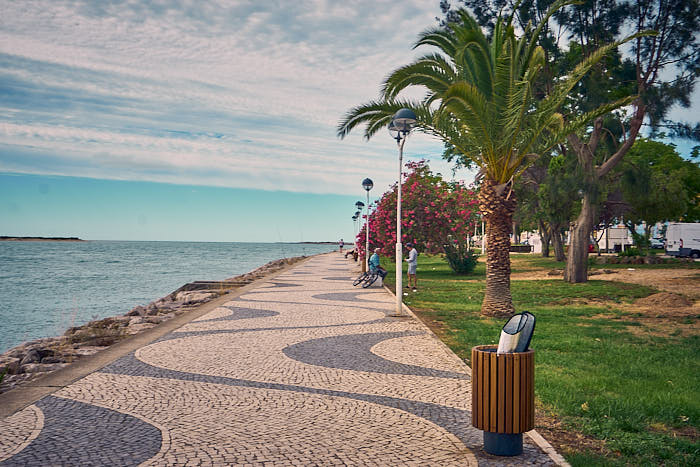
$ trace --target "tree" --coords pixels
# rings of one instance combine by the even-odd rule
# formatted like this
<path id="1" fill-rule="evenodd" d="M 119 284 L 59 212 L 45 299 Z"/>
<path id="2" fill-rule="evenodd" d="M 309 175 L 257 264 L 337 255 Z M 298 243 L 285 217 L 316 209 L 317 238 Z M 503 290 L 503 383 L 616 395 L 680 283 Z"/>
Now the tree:
<path id="1" fill-rule="evenodd" d="M 476 220 L 476 193 L 458 182 L 445 182 L 439 174 L 433 174 L 425 160 L 415 162 L 407 162 L 405 176 L 402 186 L 402 242 L 411 242 L 419 246 L 420 250 L 432 253 L 441 252 L 444 245 L 450 237 L 456 239 L 467 239 L 473 231 Z M 392 255 L 396 241 L 396 207 L 397 187 L 395 183 L 376 203 L 369 220 L 370 240 L 374 248 L 381 248 L 381 252 L 386 255 Z M 359 252 L 364 256 L 364 242 L 358 241 Z M 358 235 L 358 239 L 365 239 L 365 226 Z"/>
<path id="2" fill-rule="evenodd" d="M 640 137 L 629 151 L 620 167 L 620 185 L 624 199 L 628 206 L 625 216 L 625 222 L 634 233 L 638 224 L 646 223 L 644 242 L 648 241 L 652 227 L 658 222 L 672 221 L 684 218 L 693 207 L 692 201 L 700 194 L 700 168 L 697 163 L 683 159 L 677 152 L 674 145 L 646 139 Z"/>
<path id="3" fill-rule="evenodd" d="M 509 238 L 516 201 L 513 195 L 513 182 L 540 154 L 547 153 L 567 135 L 582 128 L 597 117 L 629 103 L 630 99 L 623 99 L 600 107 L 566 123 L 559 110 L 572 89 L 598 61 L 624 41 L 602 47 L 554 84 L 551 91 L 542 96 L 534 94 L 535 85 L 546 62 L 544 50 L 537 42 L 551 15 L 571 1 L 557 1 L 537 25 L 527 24 L 518 38 L 512 16 L 497 18 L 491 35 L 487 38 L 475 19 L 465 10 L 457 11 L 458 21 L 448 23 L 445 28 L 432 28 L 421 34 L 416 45 L 436 47 L 438 52 L 422 56 L 412 63 L 393 71 L 384 82 L 381 99 L 351 109 L 338 126 L 338 136 L 343 137 L 360 124 L 366 124 L 365 136 L 369 138 L 389 123 L 395 112 L 406 106 L 417 114 L 417 130 L 436 136 L 454 148 L 464 161 L 471 161 L 479 166 L 483 179 L 479 196 L 480 208 L 487 225 L 487 275 L 482 314 L 492 316 L 510 316 L 514 311 L 510 289 Z M 413 86 L 425 87 L 428 93 L 421 102 L 398 99 L 400 91 Z"/>
<path id="4" fill-rule="evenodd" d="M 653 135 L 662 130 L 670 131 L 671 135 L 700 140 L 700 124 L 670 121 L 666 116 L 673 105 L 689 106 L 689 99 L 700 71 L 700 50 L 697 33 L 700 25 L 700 13 L 697 0 L 586 0 L 580 4 L 564 7 L 553 16 L 556 26 L 551 27 L 540 42 L 548 53 L 562 58 L 556 70 L 564 74 L 571 66 L 566 59 L 590 56 L 597 48 L 619 36 L 622 31 L 658 31 L 656 36 L 638 35 L 630 55 L 612 54 L 580 83 L 568 106 L 570 113 L 585 112 L 601 104 L 630 93 L 638 95 L 630 114 L 610 115 L 598 121 L 589 132 L 571 134 L 568 139 L 569 148 L 576 154 L 584 184 L 581 208 L 571 231 L 571 243 L 564 278 L 571 282 L 587 281 L 588 240 L 599 209 L 605 200 L 604 191 L 610 182 L 608 176 L 632 145 L 645 121 Z M 554 2 L 546 0 L 515 2 L 511 0 L 460 0 L 474 10 L 482 25 L 492 28 L 496 17 L 503 11 L 513 12 L 521 25 L 533 18 L 538 18 Z M 565 34 L 572 40 L 568 54 L 564 54 L 557 45 Z M 442 0 L 440 6 L 448 19 L 454 15 L 448 0 Z"/>
<path id="5" fill-rule="evenodd" d="M 538 195 L 539 201 L 542 208 L 542 215 L 549 226 L 557 262 L 566 260 L 564 248 L 564 232 L 568 226 L 569 221 L 573 216 L 576 209 L 578 209 L 581 190 L 580 178 L 577 173 L 575 162 L 572 158 L 560 155 L 551 159 L 545 180 L 541 183 Z"/>
<path id="6" fill-rule="evenodd" d="M 585 282 L 587 278 L 588 240 L 597 216 L 598 207 L 602 203 L 601 188 L 606 183 L 607 177 L 632 147 L 646 118 L 653 132 L 664 126 L 683 136 L 692 136 L 692 129 L 689 125 L 670 122 L 665 117 L 673 104 L 689 105 L 689 96 L 700 73 L 700 49 L 696 35 L 700 22 L 700 13 L 697 0 L 639 0 L 634 3 L 624 3 L 625 8 L 619 10 L 620 2 L 607 1 L 603 7 L 613 15 L 621 14 L 626 25 L 639 33 L 650 28 L 658 32 L 653 36 L 638 35 L 632 49 L 632 58 L 624 61 L 621 71 L 634 70 L 634 80 L 626 83 L 602 71 L 599 83 L 607 83 L 607 92 L 611 93 L 629 83 L 634 85 L 638 96 L 631 109 L 631 116 L 627 122 L 620 118 L 618 128 L 622 128 L 618 138 L 607 138 L 614 135 L 601 117 L 597 119 L 591 131 L 584 135 L 573 132 L 567 138 L 570 147 L 577 156 L 584 183 L 581 209 L 571 229 L 571 240 L 564 277 L 569 282 Z M 601 13 L 601 5 L 588 3 L 570 10 L 577 13 L 561 19 L 563 23 L 570 27 L 582 45 L 596 45 L 601 29 L 590 26 Z M 677 72 L 671 80 L 664 80 L 661 73 L 666 70 Z M 605 139 L 612 144 L 605 147 Z M 592 21 L 580 21 L 582 17 Z"/>

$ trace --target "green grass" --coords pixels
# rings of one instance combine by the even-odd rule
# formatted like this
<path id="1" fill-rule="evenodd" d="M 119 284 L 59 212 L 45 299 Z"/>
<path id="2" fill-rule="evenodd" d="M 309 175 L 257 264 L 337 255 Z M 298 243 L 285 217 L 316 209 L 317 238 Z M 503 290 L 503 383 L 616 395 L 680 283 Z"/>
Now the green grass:
<path id="1" fill-rule="evenodd" d="M 554 414 L 569 429 L 604 442 L 607 454 L 576 451 L 564 453 L 572 465 L 700 465 L 700 443 L 696 440 L 700 427 L 700 336 L 679 332 L 684 325 L 697 321 L 697 317 L 678 321 L 676 332 L 650 333 L 646 322 L 637 314 L 625 312 L 615 306 L 657 292 L 651 288 L 627 283 L 593 280 L 583 284 L 570 284 L 558 279 L 546 280 L 512 281 L 511 288 L 516 311 L 531 311 L 538 318 L 531 346 L 536 350 L 536 396 L 541 406 Z M 440 256 L 420 255 L 417 293 L 409 292 L 404 301 L 426 318 L 444 323 L 443 340 L 468 363 L 473 345 L 497 343 L 504 320 L 480 317 L 485 277 L 483 257 L 473 274 L 466 276 L 454 275 Z M 552 259 L 518 256 L 512 272 L 555 267 Z M 393 288 L 394 268 L 386 261 L 388 268 L 387 285 Z"/>

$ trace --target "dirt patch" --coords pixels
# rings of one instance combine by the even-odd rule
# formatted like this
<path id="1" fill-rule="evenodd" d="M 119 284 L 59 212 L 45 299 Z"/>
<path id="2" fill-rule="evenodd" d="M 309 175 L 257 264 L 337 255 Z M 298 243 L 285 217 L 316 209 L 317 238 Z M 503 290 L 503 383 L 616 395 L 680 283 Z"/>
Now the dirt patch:
<path id="1" fill-rule="evenodd" d="M 666 292 L 654 294 L 640 299 L 635 302 L 638 305 L 648 307 L 654 307 L 677 308 L 688 307 L 692 306 L 692 301 L 682 295 Z"/>
<path id="2" fill-rule="evenodd" d="M 646 269 L 629 268 L 625 269 L 614 269 L 604 270 L 602 274 L 591 276 L 595 280 L 610 280 L 644 285 L 668 292 L 683 295 L 694 301 L 700 299 L 700 276 L 697 270 L 689 269 Z M 511 280 L 551 280 L 561 276 L 555 275 L 549 275 L 550 270 L 544 269 L 540 270 L 511 274 Z"/>
<path id="3" fill-rule="evenodd" d="M 671 428 L 665 425 L 661 424 L 655 424 L 649 427 L 649 431 L 664 433 L 674 438 L 679 437 L 687 439 L 693 442 L 698 442 L 700 439 L 700 432 L 694 427 L 689 425 L 681 428 Z"/>
<path id="4" fill-rule="evenodd" d="M 604 441 L 587 436 L 569 427 L 565 427 L 563 423 L 554 415 L 541 407 L 536 407 L 535 428 L 540 434 L 552 444 L 556 451 L 562 454 L 574 453 L 587 451 L 605 457 L 611 457 L 616 455 L 607 448 Z"/>

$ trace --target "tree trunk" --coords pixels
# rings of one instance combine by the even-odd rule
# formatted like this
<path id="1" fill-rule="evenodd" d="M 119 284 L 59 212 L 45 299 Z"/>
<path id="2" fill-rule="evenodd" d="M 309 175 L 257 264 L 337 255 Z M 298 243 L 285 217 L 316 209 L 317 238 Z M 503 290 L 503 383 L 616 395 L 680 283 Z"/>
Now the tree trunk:
<path id="1" fill-rule="evenodd" d="M 550 231 L 547 227 L 542 220 L 538 220 L 540 238 L 542 247 L 542 257 L 549 257 L 550 253 Z"/>
<path id="2" fill-rule="evenodd" d="M 508 317 L 515 313 L 510 290 L 510 237 L 512 226 L 512 219 L 516 204 L 514 197 L 508 186 L 497 185 L 495 181 L 487 179 L 483 182 L 479 195 L 480 208 L 486 222 L 487 249 L 485 294 L 481 310 L 481 315 L 497 317 Z"/>
<path id="3" fill-rule="evenodd" d="M 554 249 L 556 261 L 562 262 L 566 260 L 566 256 L 564 250 L 564 244 L 560 225 L 556 224 L 551 226 L 552 231 L 551 236 L 552 242 Z"/>
<path id="4" fill-rule="evenodd" d="M 571 229 L 568 258 L 564 275 L 564 280 L 571 283 L 581 283 L 587 281 L 588 258 L 588 247 L 591 231 L 595 217 L 595 208 L 591 202 L 588 194 L 585 193 L 582 202 L 581 210 Z"/>

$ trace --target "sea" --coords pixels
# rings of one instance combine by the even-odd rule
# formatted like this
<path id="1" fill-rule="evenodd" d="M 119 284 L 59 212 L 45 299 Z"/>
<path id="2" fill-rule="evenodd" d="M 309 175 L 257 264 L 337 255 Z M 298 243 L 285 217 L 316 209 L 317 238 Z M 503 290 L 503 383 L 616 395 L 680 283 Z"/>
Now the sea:
<path id="1" fill-rule="evenodd" d="M 82 242 L 0 241 L 0 354 L 26 341 L 62 335 L 68 327 L 80 325 L 92 320 L 124 314 L 137 305 L 145 305 L 170 293 L 186 283 L 201 280 L 221 280 L 245 273 L 276 259 L 299 256 L 309 256 L 334 250 L 337 246 L 328 244 L 282 243 L 225 243 L 146 241 L 86 241 Z"/>

